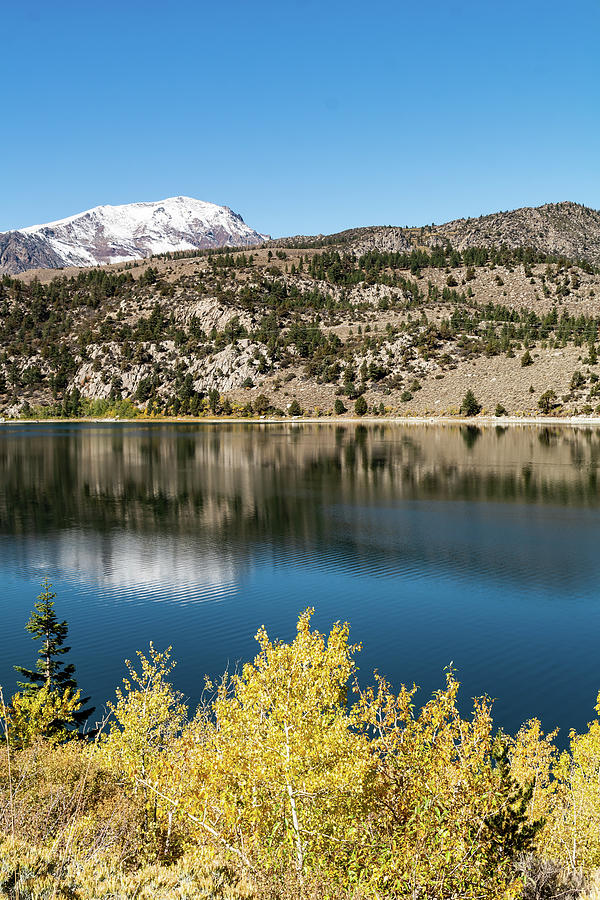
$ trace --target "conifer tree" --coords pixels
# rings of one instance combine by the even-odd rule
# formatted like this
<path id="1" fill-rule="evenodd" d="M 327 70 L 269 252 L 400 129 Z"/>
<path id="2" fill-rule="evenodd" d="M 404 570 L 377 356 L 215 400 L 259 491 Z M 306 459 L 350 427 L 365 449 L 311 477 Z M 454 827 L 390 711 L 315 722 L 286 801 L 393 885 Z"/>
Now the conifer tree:
<path id="1" fill-rule="evenodd" d="M 482 407 L 471 390 L 468 390 L 463 399 L 461 404 L 460 411 L 464 416 L 475 416 L 481 411 Z"/>
<path id="2" fill-rule="evenodd" d="M 35 671 L 21 666 L 14 666 L 15 670 L 25 677 L 26 681 L 17 683 L 23 694 L 33 694 L 45 687 L 62 695 L 68 688 L 72 694 L 77 690 L 74 663 L 64 664 L 61 658 L 72 649 L 68 646 L 63 646 L 68 634 L 68 625 L 66 621 L 59 622 L 54 607 L 55 592 L 46 576 L 41 585 L 42 589 L 25 629 L 31 634 L 34 640 L 43 640 L 39 650 Z M 81 726 L 88 718 L 95 708 L 84 708 L 90 697 L 85 697 L 80 700 L 80 708 L 72 717 L 74 722 Z"/>

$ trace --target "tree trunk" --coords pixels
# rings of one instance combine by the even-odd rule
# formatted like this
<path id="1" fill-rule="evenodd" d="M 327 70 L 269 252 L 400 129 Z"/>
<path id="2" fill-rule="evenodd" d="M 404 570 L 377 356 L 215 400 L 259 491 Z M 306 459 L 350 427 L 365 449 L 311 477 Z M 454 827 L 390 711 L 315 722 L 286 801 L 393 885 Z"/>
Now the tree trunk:
<path id="1" fill-rule="evenodd" d="M 290 804 L 295 843 L 296 845 L 296 864 L 299 875 L 302 876 L 304 862 L 302 841 L 300 831 L 296 802 L 292 786 L 288 778 L 286 778 L 286 786 Z M 286 736 L 286 757 L 289 764 L 290 760 L 289 729 L 287 723 L 284 723 L 284 727 Z"/>

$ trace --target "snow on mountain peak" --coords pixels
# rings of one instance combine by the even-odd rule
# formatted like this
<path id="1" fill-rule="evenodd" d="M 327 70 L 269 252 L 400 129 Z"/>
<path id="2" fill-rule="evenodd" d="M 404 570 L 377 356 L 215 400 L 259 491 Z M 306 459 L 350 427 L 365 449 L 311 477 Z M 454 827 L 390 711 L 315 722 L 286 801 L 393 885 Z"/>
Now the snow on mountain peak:
<path id="1" fill-rule="evenodd" d="M 6 233 L 32 236 L 43 242 L 45 251 L 65 266 L 85 266 L 119 262 L 166 252 L 185 250 L 256 245 L 269 238 L 246 225 L 241 216 L 227 207 L 185 196 L 176 196 L 159 201 L 139 202 L 122 205 L 101 205 L 72 216 Z"/>

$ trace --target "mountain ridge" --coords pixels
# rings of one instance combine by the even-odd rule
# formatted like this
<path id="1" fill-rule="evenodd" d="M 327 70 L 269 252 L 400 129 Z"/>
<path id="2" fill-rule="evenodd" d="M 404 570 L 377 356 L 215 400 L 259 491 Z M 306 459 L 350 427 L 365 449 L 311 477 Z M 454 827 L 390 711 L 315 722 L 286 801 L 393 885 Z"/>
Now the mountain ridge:
<path id="1" fill-rule="evenodd" d="M 332 234 L 302 235 L 273 239 L 250 228 L 240 215 L 229 208 L 179 195 L 162 201 L 143 201 L 119 206 L 103 205 L 55 221 L 0 233 L 0 273 L 15 274 L 38 268 L 85 267 L 117 263 L 175 252 L 190 252 L 264 245 L 271 248 L 316 249 L 329 246 L 357 256 L 373 251 L 409 253 L 414 250 L 450 245 L 459 252 L 474 247 L 531 247 L 541 252 L 600 266 L 600 211 L 572 201 L 565 201 L 492 213 L 473 218 L 458 218 L 438 225 L 410 226 L 381 225 L 356 227 Z"/>
<path id="2" fill-rule="evenodd" d="M 270 236 L 261 234 L 246 224 L 241 215 L 226 207 L 182 195 L 158 201 L 144 201 L 120 205 L 101 205 L 61 219 L 0 233 L 0 272 L 16 274 L 31 268 L 58 268 L 66 266 L 91 266 L 121 262 L 148 257 L 159 253 L 255 245 L 263 243 Z"/>
<path id="3" fill-rule="evenodd" d="M 600 211 L 571 201 L 562 201 L 535 207 L 527 207 L 487 214 L 476 218 L 458 218 L 439 225 L 407 226 L 379 225 L 356 227 L 328 235 L 321 234 L 312 236 L 300 235 L 270 241 L 268 245 L 283 248 L 317 248 L 326 246 L 337 247 L 358 256 L 373 250 L 384 252 L 409 252 L 420 247 L 427 248 L 449 243 L 459 251 L 478 246 L 531 247 L 541 252 L 552 253 L 572 259 L 581 259 L 596 265 L 600 265 Z"/>

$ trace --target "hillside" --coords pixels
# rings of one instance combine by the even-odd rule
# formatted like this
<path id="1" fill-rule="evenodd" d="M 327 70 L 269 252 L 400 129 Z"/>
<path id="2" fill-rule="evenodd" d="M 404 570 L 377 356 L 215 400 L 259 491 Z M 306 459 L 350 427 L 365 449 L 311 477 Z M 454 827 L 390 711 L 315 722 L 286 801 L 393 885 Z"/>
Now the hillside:
<path id="1" fill-rule="evenodd" d="M 429 237 L 428 244 L 434 244 L 437 237 L 449 241 L 460 251 L 476 246 L 505 245 L 512 248 L 522 246 L 533 247 L 540 251 L 573 259 L 585 260 L 596 265 L 600 264 L 600 212 L 572 202 L 564 202 L 532 208 L 523 208 L 507 212 L 501 212 L 473 219 L 460 219 L 432 228 L 433 238 Z"/>
<path id="2" fill-rule="evenodd" d="M 428 225 L 417 227 L 376 226 L 355 228 L 329 235 L 304 236 L 299 235 L 270 242 L 273 247 L 313 249 L 331 247 L 359 256 L 372 250 L 387 252 L 409 252 L 413 249 L 424 248 L 430 249 L 448 243 L 460 251 L 476 247 L 500 247 L 504 245 L 510 248 L 531 247 L 542 253 L 565 257 L 572 260 L 584 260 L 596 265 L 600 264 L 600 212 L 572 202 L 562 202 L 533 208 L 529 207 L 472 218 L 454 220 L 441 225 Z"/>
<path id="3" fill-rule="evenodd" d="M 258 248 L 251 253 L 189 253 L 93 269 L 30 272 L 0 281 L 0 408 L 4 415 L 131 414 L 133 407 L 165 414 L 200 414 L 206 411 L 243 414 L 297 413 L 297 405 L 312 416 L 336 411 L 352 415 L 359 397 L 372 415 L 457 414 L 466 391 L 472 388 L 484 411 L 532 414 L 541 410 L 559 415 L 595 412 L 600 400 L 596 344 L 600 322 L 600 274 L 592 266 L 526 250 L 454 249 L 447 245 L 429 252 L 341 254 L 336 251 Z"/>
<path id="4" fill-rule="evenodd" d="M 241 216 L 228 208 L 182 196 L 161 201 L 135 203 L 118 206 L 100 206 L 67 218 L 0 234 L 0 272 L 15 274 L 35 267 L 93 266 L 142 258 L 165 252 L 235 246 L 239 247 L 260 244 L 267 238 L 245 224 Z"/>

